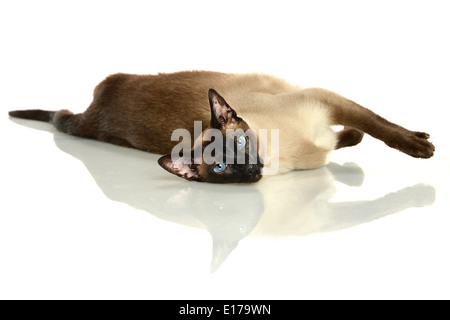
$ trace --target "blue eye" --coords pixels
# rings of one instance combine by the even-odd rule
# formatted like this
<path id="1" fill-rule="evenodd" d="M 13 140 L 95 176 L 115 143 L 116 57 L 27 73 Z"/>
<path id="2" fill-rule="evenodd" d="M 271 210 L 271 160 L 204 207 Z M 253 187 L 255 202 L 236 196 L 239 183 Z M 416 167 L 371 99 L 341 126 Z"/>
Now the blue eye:
<path id="1" fill-rule="evenodd" d="M 224 163 L 219 163 L 221 164 L 216 164 L 216 165 L 213 170 L 215 171 L 213 172 L 219 173 L 223 173 L 221 172 L 225 171 L 226 167 L 226 164 Z"/>
<path id="2" fill-rule="evenodd" d="M 241 149 L 245 148 L 247 141 L 245 136 L 243 135 L 237 138 L 237 145 L 239 149 Z"/>

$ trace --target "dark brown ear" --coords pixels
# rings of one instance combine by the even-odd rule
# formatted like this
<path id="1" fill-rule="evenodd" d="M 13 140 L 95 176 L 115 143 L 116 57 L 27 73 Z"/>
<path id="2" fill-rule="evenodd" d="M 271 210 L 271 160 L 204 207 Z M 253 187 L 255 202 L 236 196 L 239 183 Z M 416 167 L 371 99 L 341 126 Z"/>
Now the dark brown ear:
<path id="1" fill-rule="evenodd" d="M 158 161 L 159 165 L 166 170 L 171 173 L 190 181 L 202 181 L 202 180 L 197 169 L 199 165 L 193 164 L 193 158 L 180 157 L 176 155 L 169 154 L 161 157 Z"/>
<path id="2" fill-rule="evenodd" d="M 243 119 L 238 118 L 236 113 L 227 103 L 224 98 L 220 95 L 213 89 L 209 89 L 209 100 L 211 111 L 211 127 L 219 129 L 235 121 L 239 122 Z"/>

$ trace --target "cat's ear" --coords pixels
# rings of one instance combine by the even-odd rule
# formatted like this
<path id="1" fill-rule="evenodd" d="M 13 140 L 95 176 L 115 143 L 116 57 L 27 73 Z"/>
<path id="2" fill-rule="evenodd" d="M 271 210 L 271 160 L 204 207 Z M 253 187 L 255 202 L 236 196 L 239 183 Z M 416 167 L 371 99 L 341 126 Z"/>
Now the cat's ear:
<path id="1" fill-rule="evenodd" d="M 235 122 L 239 122 L 243 120 L 238 117 L 236 113 L 228 104 L 222 96 L 217 93 L 214 89 L 209 89 L 209 94 L 208 92 L 210 106 L 211 110 L 211 127 L 219 129 L 225 127 L 226 127 Z"/>
<path id="2" fill-rule="evenodd" d="M 167 154 L 169 155 L 162 156 L 158 161 L 159 165 L 166 170 L 171 173 L 190 181 L 203 181 L 198 171 L 198 165 L 192 163 L 193 159 L 192 157 L 188 157 L 186 156 L 180 157 L 177 155 Z"/>

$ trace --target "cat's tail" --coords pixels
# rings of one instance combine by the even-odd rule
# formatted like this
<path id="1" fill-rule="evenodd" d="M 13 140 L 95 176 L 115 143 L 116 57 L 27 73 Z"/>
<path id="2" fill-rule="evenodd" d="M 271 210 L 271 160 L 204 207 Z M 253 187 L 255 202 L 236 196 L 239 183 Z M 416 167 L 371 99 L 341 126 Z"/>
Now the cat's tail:
<path id="1" fill-rule="evenodd" d="M 12 117 L 30 120 L 34 120 L 52 123 L 59 131 L 74 135 L 80 135 L 79 128 L 79 122 L 81 114 L 74 114 L 68 110 L 52 111 L 48 111 L 36 109 L 32 110 L 22 110 L 10 111 L 9 114 Z"/>
<path id="2" fill-rule="evenodd" d="M 9 114 L 12 117 L 20 118 L 24 119 L 41 121 L 46 122 L 52 122 L 53 119 L 56 112 L 51 111 L 37 110 L 17 110 L 15 111 L 10 111 Z"/>

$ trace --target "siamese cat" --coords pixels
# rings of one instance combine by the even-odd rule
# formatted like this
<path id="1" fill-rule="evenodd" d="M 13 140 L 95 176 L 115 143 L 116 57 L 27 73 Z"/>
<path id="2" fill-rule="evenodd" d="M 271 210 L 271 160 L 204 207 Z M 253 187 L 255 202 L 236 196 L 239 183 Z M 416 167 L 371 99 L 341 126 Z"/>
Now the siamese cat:
<path id="1" fill-rule="evenodd" d="M 390 122 L 371 111 L 335 93 L 319 88 L 302 89 L 275 77 L 257 74 L 230 74 L 200 71 L 150 75 L 115 74 L 108 77 L 95 88 L 91 105 L 85 112 L 76 115 L 67 110 L 53 111 L 34 110 L 12 111 L 8 115 L 15 117 L 50 122 L 60 131 L 76 136 L 98 140 L 163 155 L 158 161 L 164 169 L 187 180 L 216 183 L 249 183 L 259 181 L 263 175 L 282 173 L 294 170 L 313 169 L 326 165 L 329 154 L 332 150 L 357 145 L 366 133 L 384 142 L 389 146 L 416 158 L 431 158 L 435 149 L 427 133 L 411 131 Z M 191 139 L 179 142 L 179 130 L 190 135 Z M 332 130 L 331 125 L 341 125 L 345 128 L 339 132 Z M 266 137 L 269 130 L 273 134 L 270 140 Z"/>

